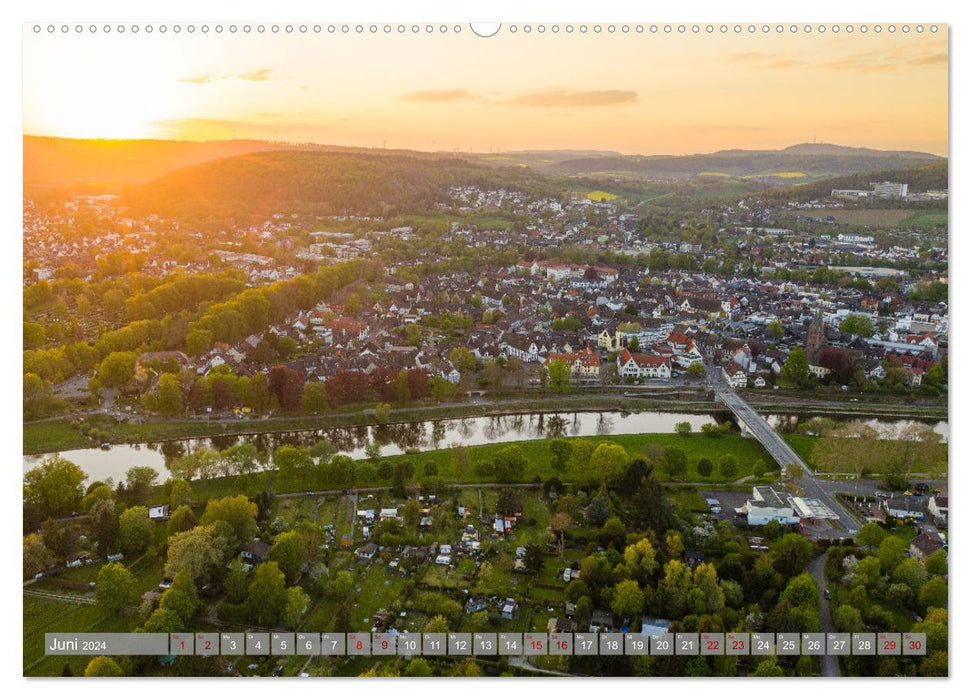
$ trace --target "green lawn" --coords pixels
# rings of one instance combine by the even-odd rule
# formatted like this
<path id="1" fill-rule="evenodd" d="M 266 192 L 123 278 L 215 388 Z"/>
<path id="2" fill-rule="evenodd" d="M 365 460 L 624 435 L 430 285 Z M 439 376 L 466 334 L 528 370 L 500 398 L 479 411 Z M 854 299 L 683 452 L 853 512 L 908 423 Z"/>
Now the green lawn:
<path id="1" fill-rule="evenodd" d="M 23 597 L 24 611 L 24 628 L 23 632 L 24 646 L 24 674 L 32 676 L 60 676 L 64 665 L 68 664 L 75 675 L 82 675 L 90 658 L 78 656 L 66 657 L 44 655 L 44 634 L 51 632 L 129 632 L 129 618 L 113 614 L 105 615 L 101 609 L 94 605 L 38 598 L 24 593 Z"/>
<path id="2" fill-rule="evenodd" d="M 92 446 L 92 442 L 78 431 L 71 427 L 67 421 L 60 420 L 48 421 L 50 422 L 24 424 L 23 429 L 23 454 L 38 454 L 62 451 Z"/>
<path id="3" fill-rule="evenodd" d="M 918 211 L 898 223 L 902 226 L 922 228 L 945 227 L 948 225 L 948 209 L 932 209 Z"/>

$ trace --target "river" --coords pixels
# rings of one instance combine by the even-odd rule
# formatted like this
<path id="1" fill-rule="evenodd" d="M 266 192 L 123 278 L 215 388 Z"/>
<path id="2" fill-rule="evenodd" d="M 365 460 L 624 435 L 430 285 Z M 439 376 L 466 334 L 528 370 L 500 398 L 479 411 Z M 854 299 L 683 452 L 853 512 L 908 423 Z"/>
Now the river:
<path id="1" fill-rule="evenodd" d="M 399 455 L 411 450 L 421 451 L 446 448 L 458 444 L 469 446 L 554 437 L 575 437 L 651 433 L 674 433 L 677 422 L 688 422 L 696 433 L 707 422 L 730 420 L 730 413 L 694 414 L 662 412 L 580 411 L 557 413 L 539 413 L 409 422 L 370 426 L 331 427 L 314 430 L 222 436 L 141 444 L 119 444 L 104 448 L 89 448 L 64 451 L 59 455 L 80 466 L 89 475 L 89 481 L 112 479 L 115 483 L 124 479 L 126 471 L 133 466 L 148 466 L 157 470 L 162 481 L 169 477 L 168 463 L 187 452 L 205 447 L 222 450 L 242 441 L 252 442 L 262 451 L 270 452 L 282 445 L 309 446 L 324 438 L 334 444 L 340 453 L 356 458 L 365 458 L 365 447 L 372 441 L 381 445 L 381 456 Z M 901 429 L 912 421 L 871 419 L 866 422 L 879 427 Z M 23 471 L 30 470 L 51 454 L 23 456 Z M 793 417 L 778 415 L 766 415 L 771 424 L 778 427 Z M 946 440 L 948 436 L 948 422 L 929 423 Z M 812 416 L 801 416 L 802 421 Z"/>

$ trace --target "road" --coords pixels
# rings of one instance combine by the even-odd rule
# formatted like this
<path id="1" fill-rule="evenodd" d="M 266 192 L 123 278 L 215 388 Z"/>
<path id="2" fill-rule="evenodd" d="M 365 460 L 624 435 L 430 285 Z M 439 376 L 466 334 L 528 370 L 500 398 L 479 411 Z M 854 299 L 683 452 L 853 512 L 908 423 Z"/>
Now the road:
<path id="1" fill-rule="evenodd" d="M 827 600 L 824 593 L 827 587 L 825 577 L 825 566 L 827 555 L 824 553 L 812 561 L 809 566 L 809 572 L 816 580 L 820 590 L 821 604 L 820 608 L 821 632 L 826 633 L 835 631 L 832 625 L 829 600 Z M 840 671 L 838 657 L 834 655 L 825 654 L 820 656 L 821 672 L 824 677 L 840 677 Z"/>
<path id="2" fill-rule="evenodd" d="M 802 475 L 796 482 L 803 492 L 803 497 L 816 499 L 836 513 L 838 526 L 852 534 L 858 530 L 858 522 L 840 503 L 834 495 L 841 485 L 834 482 L 820 480 L 808 466 L 768 422 L 763 418 L 720 377 L 717 372 L 710 372 L 709 379 L 717 398 L 729 408 L 741 424 L 746 427 L 780 466 L 784 476 L 788 465 L 795 464 L 801 468 Z"/>

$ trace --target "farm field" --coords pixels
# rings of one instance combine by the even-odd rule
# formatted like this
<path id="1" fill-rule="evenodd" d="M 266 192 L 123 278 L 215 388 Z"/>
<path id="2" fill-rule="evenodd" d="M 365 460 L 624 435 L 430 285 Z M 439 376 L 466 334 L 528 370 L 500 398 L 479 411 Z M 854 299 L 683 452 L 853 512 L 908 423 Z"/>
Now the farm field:
<path id="1" fill-rule="evenodd" d="M 813 215 L 823 218 L 832 216 L 836 223 L 840 224 L 881 228 L 898 226 L 909 227 L 928 227 L 943 226 L 947 224 L 948 216 L 946 209 L 921 210 L 905 209 L 821 209 L 815 211 Z"/>

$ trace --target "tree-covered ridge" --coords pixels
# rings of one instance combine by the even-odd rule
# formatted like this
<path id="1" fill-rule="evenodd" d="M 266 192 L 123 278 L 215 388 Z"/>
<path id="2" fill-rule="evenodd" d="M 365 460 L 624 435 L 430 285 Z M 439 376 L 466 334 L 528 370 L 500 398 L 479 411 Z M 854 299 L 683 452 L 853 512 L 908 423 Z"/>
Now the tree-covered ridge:
<path id="1" fill-rule="evenodd" d="M 871 189 L 871 183 L 888 181 L 908 184 L 911 191 L 922 192 L 929 190 L 948 190 L 948 161 L 939 161 L 899 170 L 877 170 L 848 175 L 795 186 L 791 188 L 776 190 L 766 196 L 780 201 L 799 200 L 808 200 L 829 197 L 833 189 Z M 886 200 L 877 200 L 872 206 L 886 206 Z"/>
<path id="2" fill-rule="evenodd" d="M 509 188 L 549 195 L 558 194 L 562 189 L 551 179 L 524 169 L 489 167 L 454 158 L 426 159 L 409 156 L 337 153 L 271 152 L 232 157 L 181 169 L 128 192 L 126 199 L 135 213 L 155 213 L 167 216 L 233 215 L 238 218 L 263 217 L 279 212 L 337 215 L 348 213 L 382 215 L 430 209 L 445 199 L 448 187 L 474 185 L 484 188 Z"/>

